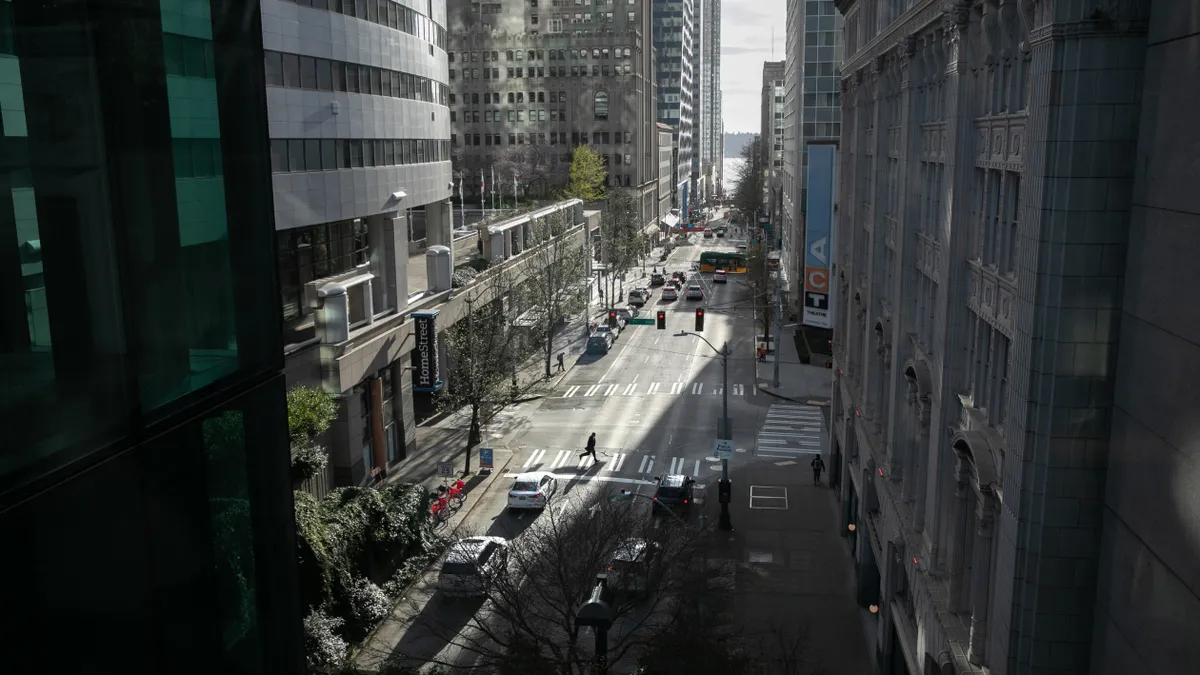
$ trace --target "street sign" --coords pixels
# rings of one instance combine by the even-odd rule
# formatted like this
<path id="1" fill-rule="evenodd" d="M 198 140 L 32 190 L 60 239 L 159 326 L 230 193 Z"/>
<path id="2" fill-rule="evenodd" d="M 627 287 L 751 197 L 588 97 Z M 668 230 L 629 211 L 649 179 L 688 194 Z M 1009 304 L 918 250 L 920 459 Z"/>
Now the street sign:
<path id="1" fill-rule="evenodd" d="M 454 477 L 454 467 L 452 462 L 438 462 L 438 477 Z"/>
<path id="2" fill-rule="evenodd" d="M 655 319 L 651 318 L 630 318 L 627 323 L 630 325 L 655 325 Z"/>
<path id="3" fill-rule="evenodd" d="M 494 468 L 493 463 L 493 448 L 479 448 L 479 466 L 481 470 L 486 470 L 490 471 Z"/>
<path id="4" fill-rule="evenodd" d="M 723 439 L 719 439 L 715 441 L 714 452 L 714 456 L 720 460 L 728 460 L 733 458 L 734 452 L 733 440 Z"/>

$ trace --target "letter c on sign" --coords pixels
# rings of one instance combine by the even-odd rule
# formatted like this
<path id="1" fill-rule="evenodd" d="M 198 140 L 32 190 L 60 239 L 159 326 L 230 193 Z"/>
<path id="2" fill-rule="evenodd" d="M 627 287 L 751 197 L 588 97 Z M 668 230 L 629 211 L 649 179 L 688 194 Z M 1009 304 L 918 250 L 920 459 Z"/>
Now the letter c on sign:
<path id="1" fill-rule="evenodd" d="M 810 268 L 807 273 L 806 284 L 807 290 L 819 292 L 828 292 L 828 271 L 823 268 Z"/>

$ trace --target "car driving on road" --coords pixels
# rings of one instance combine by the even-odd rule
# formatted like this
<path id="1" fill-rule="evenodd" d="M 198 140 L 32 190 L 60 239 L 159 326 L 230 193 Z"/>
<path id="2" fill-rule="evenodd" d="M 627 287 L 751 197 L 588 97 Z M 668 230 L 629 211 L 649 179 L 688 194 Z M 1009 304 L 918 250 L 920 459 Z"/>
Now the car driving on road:
<path id="1" fill-rule="evenodd" d="M 713 274 L 712 279 L 713 283 L 727 283 L 727 274 L 726 270 L 722 269 L 716 269 Z"/>
<path id="2" fill-rule="evenodd" d="M 702 287 L 697 284 L 693 284 L 688 287 L 686 294 L 686 298 L 689 300 L 700 300 L 704 298 Z"/>
<path id="3" fill-rule="evenodd" d="M 543 509 L 547 507 L 552 497 L 558 490 L 558 481 L 554 474 L 546 471 L 538 471 L 518 474 L 508 492 L 507 507 L 512 511 L 523 509 Z"/>
<path id="4" fill-rule="evenodd" d="M 614 342 L 615 342 L 619 335 L 620 331 L 620 325 L 623 321 L 618 321 L 618 325 L 614 326 L 610 326 L 606 324 L 598 326 L 593 332 L 592 335 L 601 334 L 609 334 Z"/>
<path id="5" fill-rule="evenodd" d="M 593 333 L 588 340 L 586 349 L 588 354 L 607 354 L 613 345 L 612 335 L 608 333 Z"/>
<path id="6" fill-rule="evenodd" d="M 631 596 L 642 596 L 648 592 L 648 581 L 650 560 L 657 547 L 657 543 L 638 538 L 631 538 L 622 542 L 614 552 L 607 570 L 607 585 L 620 593 L 625 593 Z"/>
<path id="7" fill-rule="evenodd" d="M 670 301 L 677 300 L 678 296 L 678 291 L 674 285 L 668 285 L 663 288 L 661 295 L 661 299 L 664 301 Z"/>
<path id="8" fill-rule="evenodd" d="M 664 509 L 669 509 L 677 515 L 682 511 L 689 509 L 693 501 L 694 486 L 695 480 L 682 474 L 671 474 L 656 479 L 658 486 L 654 495 L 653 512 L 657 513 Z"/>
<path id="9" fill-rule="evenodd" d="M 660 273 L 653 273 L 650 277 L 650 283 L 652 286 L 656 286 L 665 284 L 666 280 L 665 276 Z"/>
<path id="10" fill-rule="evenodd" d="M 440 571 L 437 586 L 443 594 L 453 597 L 463 597 L 483 595 L 486 591 L 488 580 L 495 575 L 504 573 L 507 559 L 508 540 L 495 536 L 478 536 L 462 539 L 449 547 Z"/>

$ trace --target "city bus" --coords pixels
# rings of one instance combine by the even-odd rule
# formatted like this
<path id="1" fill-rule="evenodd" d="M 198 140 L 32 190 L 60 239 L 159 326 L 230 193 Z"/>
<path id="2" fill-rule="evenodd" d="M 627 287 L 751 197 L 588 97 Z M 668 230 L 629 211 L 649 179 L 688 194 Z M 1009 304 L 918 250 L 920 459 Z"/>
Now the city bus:
<path id="1" fill-rule="evenodd" d="M 701 272 L 711 272 L 717 269 L 723 269 L 730 273 L 744 274 L 746 270 L 746 254 L 728 251 L 724 252 L 708 251 L 701 253 L 699 263 Z"/>

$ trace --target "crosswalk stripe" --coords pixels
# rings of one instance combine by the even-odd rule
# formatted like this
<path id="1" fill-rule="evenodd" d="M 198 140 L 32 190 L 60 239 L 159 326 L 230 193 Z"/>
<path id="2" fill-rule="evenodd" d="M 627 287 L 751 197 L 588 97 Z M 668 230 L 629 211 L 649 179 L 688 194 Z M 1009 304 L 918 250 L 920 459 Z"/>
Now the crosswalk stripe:
<path id="1" fill-rule="evenodd" d="M 744 395 L 744 385 L 740 384 L 735 384 L 732 388 L 732 394 L 738 396 Z"/>
<path id="2" fill-rule="evenodd" d="M 693 473 L 693 476 L 698 476 L 700 472 L 700 467 L 701 463 L 699 459 L 695 460 L 695 465 Z"/>
<path id="3" fill-rule="evenodd" d="M 668 473 L 671 474 L 678 474 L 682 472 L 683 458 L 676 457 L 671 459 L 671 461 Z"/>
<path id="4" fill-rule="evenodd" d="M 571 386 L 563 395 L 563 397 L 571 397 L 575 395 L 581 387 L 577 386 Z"/>
<path id="5" fill-rule="evenodd" d="M 590 397 L 598 391 L 602 385 L 593 385 L 589 387 L 584 395 Z"/>
<path id="6" fill-rule="evenodd" d="M 547 450 L 543 449 L 535 449 L 526 462 L 521 466 L 524 468 L 539 465 Z"/>
<path id="7" fill-rule="evenodd" d="M 756 385 L 755 387 L 752 388 L 752 396 L 756 396 L 757 394 L 758 389 Z"/>
<path id="8" fill-rule="evenodd" d="M 618 389 L 620 385 L 616 384 L 608 386 L 603 396 L 610 396 Z"/>
<path id="9" fill-rule="evenodd" d="M 658 392 L 660 384 L 656 382 L 649 385 L 648 389 L 647 394 L 653 394 Z"/>
<path id="10" fill-rule="evenodd" d="M 589 454 L 579 458 L 577 465 L 577 468 L 582 470 L 588 468 L 592 460 Z"/>
<path id="11" fill-rule="evenodd" d="M 693 384 L 692 390 L 692 394 L 698 395 L 702 393 L 703 389 L 703 383 L 697 382 Z"/>
<path id="12" fill-rule="evenodd" d="M 721 395 L 723 392 L 723 387 L 716 387 L 713 393 L 715 395 Z"/>
<path id="13" fill-rule="evenodd" d="M 627 385 L 622 395 L 628 396 L 633 395 L 637 388 L 637 383 L 631 383 Z"/>
<path id="14" fill-rule="evenodd" d="M 681 382 L 677 382 L 672 384 L 671 395 L 677 395 L 681 393 L 685 384 L 685 383 Z"/>
<path id="15" fill-rule="evenodd" d="M 552 468 L 557 470 L 565 466 L 570 457 L 570 452 L 566 450 L 560 450 L 557 455 Z"/>
<path id="16" fill-rule="evenodd" d="M 602 472 L 615 473 L 620 471 L 623 467 L 626 455 L 625 453 L 615 453 L 602 470 Z"/>

